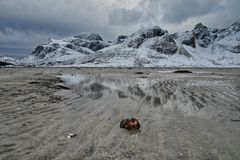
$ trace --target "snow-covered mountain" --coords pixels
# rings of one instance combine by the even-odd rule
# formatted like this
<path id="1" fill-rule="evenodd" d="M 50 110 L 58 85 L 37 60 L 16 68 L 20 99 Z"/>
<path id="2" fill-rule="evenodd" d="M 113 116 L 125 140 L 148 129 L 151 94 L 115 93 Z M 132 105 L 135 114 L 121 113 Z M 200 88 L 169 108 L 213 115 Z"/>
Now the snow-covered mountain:
<path id="1" fill-rule="evenodd" d="M 104 42 L 100 35 L 91 33 L 83 33 L 79 35 L 74 37 L 68 37 L 60 40 L 50 39 L 49 39 L 47 43 L 37 46 L 30 56 L 23 59 L 23 63 L 29 64 L 40 65 L 68 65 L 79 64 L 87 57 L 92 54 L 95 54 L 95 52 L 103 48 L 110 46 L 111 45 L 105 42 Z"/>
<path id="2" fill-rule="evenodd" d="M 195 66 L 204 67 L 227 66 L 240 66 L 240 22 L 237 22 L 225 29 L 210 29 L 200 23 L 195 26 L 193 30 L 180 33 L 169 34 L 168 31 L 163 31 L 160 27 L 156 26 L 140 30 L 130 36 L 122 43 L 105 48 L 96 53 L 90 63 L 84 64 L 85 65 L 92 66 L 93 62 L 97 66 L 142 66 L 146 67 L 167 66 Z"/>
<path id="3" fill-rule="evenodd" d="M 44 44 L 37 46 L 31 55 L 15 63 L 16 64 L 43 66 L 61 65 L 73 66 L 108 67 L 112 66 L 117 67 L 121 66 L 126 67 L 132 66 L 137 67 L 180 66 L 217 67 L 215 66 L 240 67 L 240 22 L 236 22 L 227 28 L 223 29 L 215 29 L 209 28 L 200 23 L 196 25 L 193 30 L 180 33 L 171 34 L 157 26 L 141 29 L 129 36 L 120 36 L 111 43 L 104 42 L 102 38 L 97 34 L 87 33 L 83 33 L 78 36 L 65 38 L 61 40 L 50 39 Z"/>

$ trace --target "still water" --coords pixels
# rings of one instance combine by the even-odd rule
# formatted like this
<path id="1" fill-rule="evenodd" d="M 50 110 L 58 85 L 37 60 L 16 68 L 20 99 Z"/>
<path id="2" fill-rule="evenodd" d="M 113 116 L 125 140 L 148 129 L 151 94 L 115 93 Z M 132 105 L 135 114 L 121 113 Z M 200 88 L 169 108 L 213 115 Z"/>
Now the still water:
<path id="1" fill-rule="evenodd" d="M 173 94 L 176 90 L 177 86 L 172 80 L 161 78 L 134 78 L 112 77 L 92 76 L 86 75 L 76 74 L 74 75 L 63 75 L 62 77 L 65 82 L 65 85 L 70 88 L 76 93 L 82 97 L 86 97 L 95 100 L 100 99 L 106 96 L 121 99 L 130 99 L 140 103 L 144 102 L 149 105 L 156 107 L 163 105 L 167 102 L 168 99 L 177 97 Z"/>

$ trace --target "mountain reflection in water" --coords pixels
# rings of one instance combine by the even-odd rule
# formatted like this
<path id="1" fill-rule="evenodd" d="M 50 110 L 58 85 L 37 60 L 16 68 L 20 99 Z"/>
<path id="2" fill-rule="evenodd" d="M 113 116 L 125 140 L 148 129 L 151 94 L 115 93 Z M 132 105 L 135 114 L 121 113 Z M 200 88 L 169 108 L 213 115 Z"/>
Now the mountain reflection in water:
<path id="1" fill-rule="evenodd" d="M 135 101 L 139 102 L 143 102 L 148 104 L 152 104 L 155 107 L 160 106 L 166 103 L 169 98 L 173 95 L 176 89 L 176 85 L 173 81 L 164 79 L 148 78 L 132 78 L 114 77 L 92 76 L 86 75 L 77 74 L 73 75 L 63 75 L 62 77 L 67 87 L 71 88 L 74 92 L 78 94 L 82 97 L 86 97 L 95 100 L 103 98 L 105 96 L 111 96 L 118 97 L 118 99 L 124 99 L 129 98 Z"/>

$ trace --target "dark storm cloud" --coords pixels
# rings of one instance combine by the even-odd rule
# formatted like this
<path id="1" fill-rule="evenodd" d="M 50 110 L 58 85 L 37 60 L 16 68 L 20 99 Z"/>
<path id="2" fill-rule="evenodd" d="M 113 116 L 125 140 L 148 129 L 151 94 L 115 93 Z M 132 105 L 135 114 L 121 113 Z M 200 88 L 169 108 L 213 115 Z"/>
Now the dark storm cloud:
<path id="1" fill-rule="evenodd" d="M 26 0 L 0 0 L 0 55 L 26 55 L 30 53 L 36 45 L 43 43 L 50 37 L 59 38 L 76 35 L 82 32 L 91 32 L 100 33 L 105 40 L 111 39 L 120 34 L 130 34 L 135 31 L 141 26 L 158 25 L 171 32 L 188 30 L 193 28 L 196 23 L 201 22 L 211 27 L 225 27 L 239 19 L 240 11 L 239 12 L 240 0 L 100 0 Z"/>
<path id="2" fill-rule="evenodd" d="M 112 36 L 112 31 L 105 27 L 106 23 L 104 23 L 104 15 L 100 14 L 103 10 L 104 6 L 100 7 L 101 5 L 96 6 L 98 0 L 80 0 L 82 1 L 74 0 L 40 0 L 9 0 L 11 1 L 4 0 L 0 0 L 0 55 L 7 55 L 11 52 L 27 55 L 32 51 L 37 44 L 43 43 L 50 37 L 58 38 L 62 38 L 66 36 L 71 36 L 76 35 L 82 32 L 95 32 L 103 34 L 108 38 Z"/>
<path id="3" fill-rule="evenodd" d="M 10 28 L 14 30 L 30 32 L 45 32 L 65 35 L 88 30 L 89 31 L 93 31 L 97 30 L 97 26 L 94 24 L 102 25 L 97 22 L 98 18 L 101 18 L 100 14 L 97 16 L 93 14 L 100 12 L 94 8 L 95 3 L 91 4 L 91 1 L 88 2 L 84 0 L 83 1 L 71 0 L 61 0 L 63 1 L 55 0 L 40 0 L 42 1 L 34 0 L 15 0 L 7 1 L 1 0 L 0 15 L 1 22 L 0 27 L 1 30 L 5 28 Z"/>

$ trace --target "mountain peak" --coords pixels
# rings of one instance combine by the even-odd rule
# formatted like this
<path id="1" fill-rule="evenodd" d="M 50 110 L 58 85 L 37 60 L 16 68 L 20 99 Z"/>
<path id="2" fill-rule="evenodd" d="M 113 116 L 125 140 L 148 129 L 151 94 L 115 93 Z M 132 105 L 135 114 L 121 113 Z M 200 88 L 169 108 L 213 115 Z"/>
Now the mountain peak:
<path id="1" fill-rule="evenodd" d="M 234 32 L 239 32 L 240 30 L 240 21 L 236 21 L 236 22 L 232 24 L 229 28 L 231 30 L 236 31 Z"/>
<path id="2" fill-rule="evenodd" d="M 90 40 L 103 41 L 102 37 L 98 34 L 92 33 L 84 32 L 79 35 L 75 36 L 75 38 L 85 39 Z"/>
<path id="3" fill-rule="evenodd" d="M 143 28 L 139 30 L 130 36 L 128 42 L 128 47 L 138 48 L 146 39 L 157 37 L 163 36 L 167 31 L 162 30 L 159 26 L 150 26 L 152 27 Z"/>
<path id="4" fill-rule="evenodd" d="M 138 35 L 140 35 L 147 38 L 150 38 L 158 36 L 163 36 L 161 35 L 165 34 L 165 31 L 163 30 L 158 26 L 153 26 L 149 27 L 143 28 L 139 30 L 132 35 L 130 36 L 132 37 Z"/>
<path id="5" fill-rule="evenodd" d="M 233 26 L 240 26 L 240 21 L 236 21 L 236 22 L 231 25 Z"/>
<path id="6" fill-rule="evenodd" d="M 201 23 L 199 23 L 195 25 L 194 30 L 199 29 L 208 29 L 206 26 Z"/>

